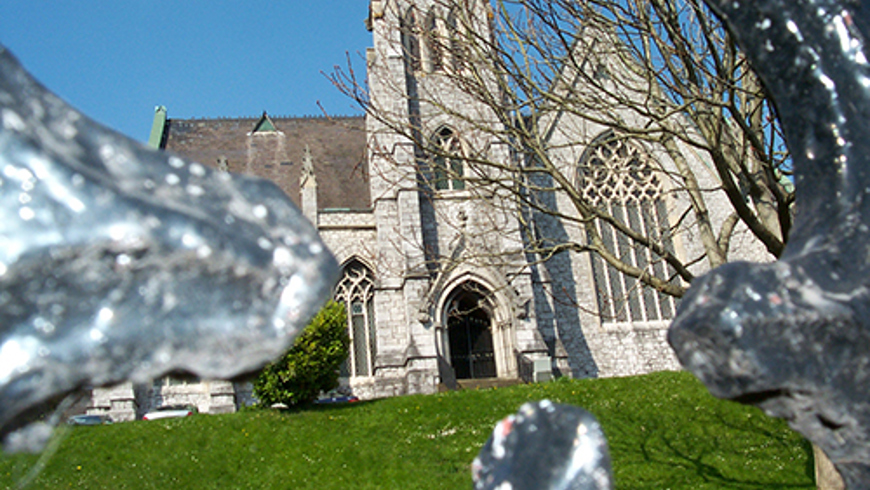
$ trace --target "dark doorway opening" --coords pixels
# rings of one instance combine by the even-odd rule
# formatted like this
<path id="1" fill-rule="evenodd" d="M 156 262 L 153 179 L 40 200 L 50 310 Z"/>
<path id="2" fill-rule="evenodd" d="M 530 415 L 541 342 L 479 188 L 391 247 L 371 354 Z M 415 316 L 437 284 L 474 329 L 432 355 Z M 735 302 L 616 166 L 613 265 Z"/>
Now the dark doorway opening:
<path id="1" fill-rule="evenodd" d="M 451 363 L 457 379 L 493 378 L 497 376 L 493 339 L 491 328 L 491 317 L 488 311 L 482 307 L 485 299 L 480 293 L 462 289 L 452 300 L 449 306 L 447 321 Z"/>

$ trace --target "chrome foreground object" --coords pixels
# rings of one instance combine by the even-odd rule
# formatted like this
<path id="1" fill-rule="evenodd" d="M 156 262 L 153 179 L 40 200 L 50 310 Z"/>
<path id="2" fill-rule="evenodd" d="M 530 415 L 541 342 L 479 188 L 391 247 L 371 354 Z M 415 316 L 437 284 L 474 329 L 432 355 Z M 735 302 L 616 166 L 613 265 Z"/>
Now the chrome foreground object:
<path id="1" fill-rule="evenodd" d="M 731 263 L 696 281 L 683 301 L 668 337 L 683 365 L 701 379 L 714 395 L 759 406 L 769 414 L 787 419 L 791 426 L 823 449 L 833 462 L 849 488 L 870 488 L 870 257 L 870 66 L 868 2 L 837 0 L 707 0 L 728 25 L 774 99 L 795 166 L 797 205 L 795 225 L 781 260 L 771 264 Z"/>
<path id="2" fill-rule="evenodd" d="M 147 148 L 88 119 L 42 87 L 0 46 L 0 317 L 0 435 L 5 437 L 62 397 L 82 387 L 111 385 L 123 381 L 144 382 L 178 370 L 205 378 L 228 379 L 255 370 L 282 353 L 330 294 L 338 272 L 336 263 L 311 226 L 280 189 L 267 181 L 215 171 L 209 167 Z M 41 441 L 35 436 L 6 438 L 22 449 L 38 449 Z"/>

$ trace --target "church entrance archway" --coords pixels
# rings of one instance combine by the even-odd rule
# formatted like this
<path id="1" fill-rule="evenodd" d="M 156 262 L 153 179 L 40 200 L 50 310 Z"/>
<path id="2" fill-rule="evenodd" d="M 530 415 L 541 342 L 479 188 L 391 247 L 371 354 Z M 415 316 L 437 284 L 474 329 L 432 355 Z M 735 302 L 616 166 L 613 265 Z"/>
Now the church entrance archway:
<path id="1" fill-rule="evenodd" d="M 447 330 L 449 343 L 450 361 L 457 379 L 497 378 L 498 372 L 496 362 L 495 344 L 493 338 L 493 320 L 491 310 L 487 304 L 487 299 L 482 290 L 472 283 L 463 285 L 452 296 L 448 303 L 447 316 Z"/>

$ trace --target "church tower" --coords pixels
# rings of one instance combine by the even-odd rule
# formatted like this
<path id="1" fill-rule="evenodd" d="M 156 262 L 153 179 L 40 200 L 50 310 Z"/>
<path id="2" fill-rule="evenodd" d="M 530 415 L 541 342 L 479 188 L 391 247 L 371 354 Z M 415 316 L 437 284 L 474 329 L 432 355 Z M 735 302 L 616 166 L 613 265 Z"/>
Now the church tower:
<path id="1" fill-rule="evenodd" d="M 373 34 L 373 46 L 367 53 L 370 113 L 367 117 L 371 194 L 378 234 L 376 272 L 377 352 L 374 372 L 382 392 L 385 383 L 405 392 L 431 392 L 440 384 L 448 387 L 483 378 L 519 380 L 522 370 L 536 370 L 541 378 L 549 374 L 551 350 L 535 326 L 530 272 L 524 258 L 519 227 L 506 196 L 502 196 L 489 170 L 473 167 L 470 162 L 481 159 L 512 166 L 512 152 L 498 140 L 500 122 L 489 105 L 481 101 L 481 94 L 470 94 L 460 88 L 457 74 L 476 69 L 488 95 L 498 94 L 496 77 L 475 64 L 491 38 L 491 8 L 485 0 L 371 0 L 368 27 Z M 396 381 L 386 381 L 392 372 Z"/>

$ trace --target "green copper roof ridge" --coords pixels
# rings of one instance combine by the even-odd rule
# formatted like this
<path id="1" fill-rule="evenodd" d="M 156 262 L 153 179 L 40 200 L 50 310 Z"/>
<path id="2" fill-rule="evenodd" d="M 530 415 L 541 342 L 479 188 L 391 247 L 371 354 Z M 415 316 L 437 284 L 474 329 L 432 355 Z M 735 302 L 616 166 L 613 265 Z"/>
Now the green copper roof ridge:
<path id="1" fill-rule="evenodd" d="M 159 105 L 155 107 L 155 112 L 150 135 L 148 141 L 148 146 L 155 149 L 159 149 L 162 148 L 167 118 L 167 110 L 165 106 Z"/>

